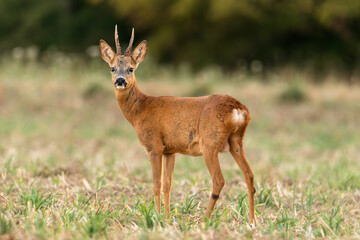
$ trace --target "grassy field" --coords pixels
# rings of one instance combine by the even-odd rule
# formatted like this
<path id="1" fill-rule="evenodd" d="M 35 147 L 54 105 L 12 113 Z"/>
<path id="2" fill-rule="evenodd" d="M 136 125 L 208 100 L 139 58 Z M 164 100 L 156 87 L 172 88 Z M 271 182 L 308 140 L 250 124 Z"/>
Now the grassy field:
<path id="1" fill-rule="evenodd" d="M 232 95 L 249 107 L 252 119 L 246 134 L 245 145 L 246 154 L 255 176 L 256 193 L 255 200 L 258 225 L 254 230 L 248 224 L 247 191 L 243 176 L 230 154 L 219 155 L 226 183 L 212 217 L 208 220 L 201 221 L 210 194 L 211 180 L 203 159 L 177 155 L 172 191 L 171 216 L 168 220 L 154 211 L 152 187 L 151 167 L 144 150 L 139 144 L 131 126 L 122 116 L 115 100 L 107 64 L 98 62 L 84 64 L 61 55 L 45 64 L 28 63 L 2 58 L 0 65 L 0 229 L 1 239 L 123 239 L 237 239 L 241 237 L 266 239 L 279 238 L 360 238 L 360 85 L 349 86 L 337 83 L 331 78 L 326 84 L 309 84 L 306 74 L 289 71 L 270 75 L 264 84 L 255 76 L 241 74 L 225 75 L 213 68 L 192 76 L 185 68 L 174 70 L 160 69 L 145 61 L 136 74 L 139 86 L 144 92 L 153 95 L 193 96 L 220 93 Z"/>

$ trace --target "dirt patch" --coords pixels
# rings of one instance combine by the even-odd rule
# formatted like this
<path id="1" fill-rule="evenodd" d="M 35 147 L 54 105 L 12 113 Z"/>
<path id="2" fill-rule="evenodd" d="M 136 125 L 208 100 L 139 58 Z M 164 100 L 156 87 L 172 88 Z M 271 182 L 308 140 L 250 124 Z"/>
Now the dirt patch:
<path id="1" fill-rule="evenodd" d="M 47 178 L 53 176 L 63 175 L 68 176 L 73 176 L 84 177 L 85 175 L 85 170 L 83 164 L 77 161 L 75 161 L 68 166 L 66 167 L 59 167 L 54 169 L 50 169 L 47 167 L 45 167 L 35 175 L 38 177 L 42 177 Z"/>

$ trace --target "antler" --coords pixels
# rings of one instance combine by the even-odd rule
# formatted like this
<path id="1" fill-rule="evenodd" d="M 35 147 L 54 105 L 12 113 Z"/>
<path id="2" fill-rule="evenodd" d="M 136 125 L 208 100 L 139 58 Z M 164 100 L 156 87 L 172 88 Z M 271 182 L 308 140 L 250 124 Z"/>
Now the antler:
<path id="1" fill-rule="evenodd" d="M 121 55 L 121 49 L 118 37 L 117 24 L 115 27 L 115 40 L 117 52 L 117 55 Z"/>
<path id="2" fill-rule="evenodd" d="M 134 37 L 134 28 L 132 28 L 132 34 L 130 40 L 129 45 L 124 54 L 126 56 L 130 56 L 132 48 Z"/>

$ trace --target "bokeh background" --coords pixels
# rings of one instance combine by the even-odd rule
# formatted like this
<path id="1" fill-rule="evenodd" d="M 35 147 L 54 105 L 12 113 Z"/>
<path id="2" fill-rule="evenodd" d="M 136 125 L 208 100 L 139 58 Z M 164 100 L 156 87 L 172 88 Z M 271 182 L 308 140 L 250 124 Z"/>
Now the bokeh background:
<path id="1" fill-rule="evenodd" d="M 16 52 L 17 47 L 27 48 L 32 47 L 39 53 L 38 58 L 45 52 L 58 51 L 83 55 L 90 54 L 89 46 L 97 45 L 98 40 L 102 38 L 113 44 L 114 25 L 118 23 L 121 43 L 127 44 L 131 28 L 135 27 L 137 40 L 148 39 L 151 57 L 158 63 L 175 64 L 187 63 L 194 71 L 214 64 L 227 70 L 267 71 L 289 65 L 308 70 L 317 75 L 315 81 L 322 81 L 325 74 L 342 73 L 344 81 L 355 81 L 359 78 L 360 32 L 360 2 L 355 0 L 349 0 L 342 2 L 336 0 L 248 1 L 224 0 L 196 1 L 182 0 L 174 1 L 152 0 L 148 1 L 142 0 L 127 1 L 111 0 L 66 0 L 46 1 L 15 0 L 0 2 L 0 53 Z"/>
<path id="2" fill-rule="evenodd" d="M 359 238 L 360 234 L 360 67 L 360 1 L 356 0 L 240 0 L 203 1 L 185 0 L 168 1 L 162 0 L 1 0 L 0 5 L 0 239 L 230 239 L 253 238 L 265 239 L 294 238 Z M 122 49 L 126 48 L 130 37 L 131 29 L 135 28 L 135 45 L 146 38 L 149 49 L 148 54 L 135 73 L 139 88 L 149 95 L 200 96 L 218 93 L 234 96 L 249 108 L 252 119 L 245 136 L 245 149 L 248 161 L 255 175 L 257 229 L 248 225 L 247 191 L 243 175 L 229 153 L 220 154 L 220 162 L 226 183 L 211 219 L 201 220 L 210 194 L 211 178 L 202 158 L 177 155 L 173 182 L 170 220 L 156 213 L 153 202 L 151 168 L 146 154 L 142 149 L 131 126 L 122 115 L 114 96 L 109 67 L 99 56 L 98 43 L 101 38 L 114 47 L 114 29 L 117 23 Z"/>

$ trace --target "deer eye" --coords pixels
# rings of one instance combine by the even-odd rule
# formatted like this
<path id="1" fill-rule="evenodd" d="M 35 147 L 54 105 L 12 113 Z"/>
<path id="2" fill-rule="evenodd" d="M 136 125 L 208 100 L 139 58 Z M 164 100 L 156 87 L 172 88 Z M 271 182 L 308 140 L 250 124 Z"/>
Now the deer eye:
<path id="1" fill-rule="evenodd" d="M 129 68 L 129 72 L 132 73 L 133 73 L 134 69 L 133 68 Z"/>
<path id="2" fill-rule="evenodd" d="M 115 68 L 113 67 L 111 67 L 111 72 L 114 73 L 115 72 Z"/>

